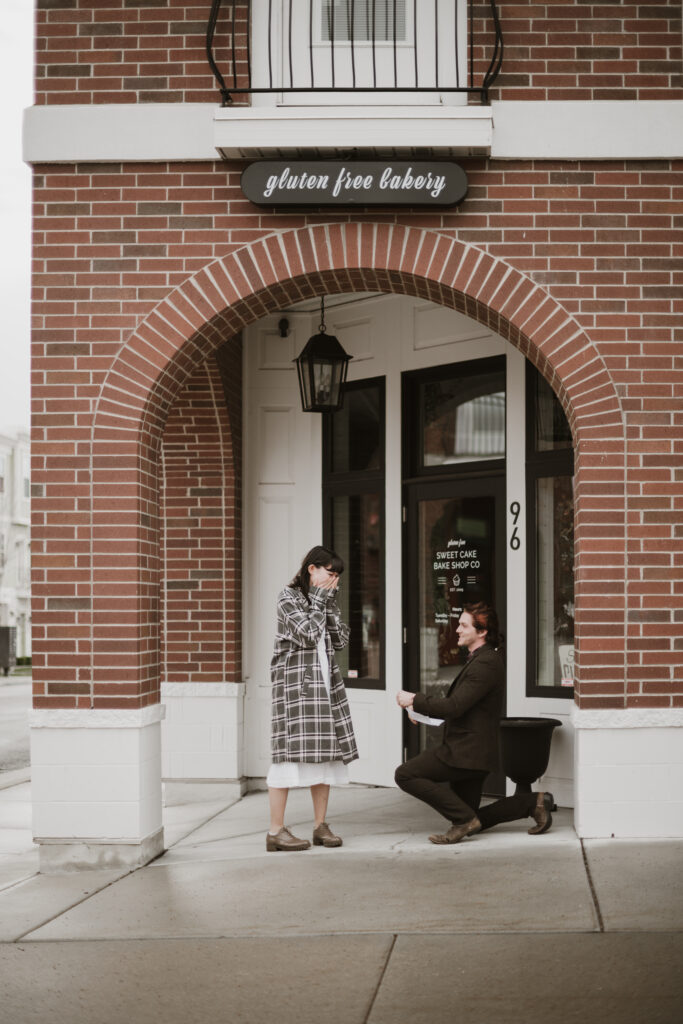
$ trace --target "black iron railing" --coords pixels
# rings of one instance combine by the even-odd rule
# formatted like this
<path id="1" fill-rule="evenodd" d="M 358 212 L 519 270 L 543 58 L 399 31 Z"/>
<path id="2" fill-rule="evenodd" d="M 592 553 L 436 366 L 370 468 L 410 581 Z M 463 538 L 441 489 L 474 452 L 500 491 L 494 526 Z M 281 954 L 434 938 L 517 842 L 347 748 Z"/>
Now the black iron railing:
<path id="1" fill-rule="evenodd" d="M 503 39 L 495 0 L 484 1 L 464 0 L 246 0 L 213 0 L 206 35 L 206 56 L 219 86 L 224 107 L 240 94 L 282 94 L 351 93 L 461 94 L 478 96 L 482 103 L 488 103 L 488 92 L 502 66 Z M 214 52 L 217 42 L 229 70 L 224 78 Z"/>

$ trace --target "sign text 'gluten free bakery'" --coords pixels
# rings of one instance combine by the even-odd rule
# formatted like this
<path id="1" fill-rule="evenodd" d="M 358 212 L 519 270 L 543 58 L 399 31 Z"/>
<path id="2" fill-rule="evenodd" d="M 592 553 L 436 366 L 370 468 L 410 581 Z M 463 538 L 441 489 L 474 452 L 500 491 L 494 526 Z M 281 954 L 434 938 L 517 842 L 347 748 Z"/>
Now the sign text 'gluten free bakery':
<path id="1" fill-rule="evenodd" d="M 242 191 L 249 200 L 258 205 L 277 206 L 453 206 L 462 200 L 467 192 L 467 178 L 463 169 L 455 163 L 444 161 L 275 161 L 255 161 L 244 170 L 241 180 Z"/>

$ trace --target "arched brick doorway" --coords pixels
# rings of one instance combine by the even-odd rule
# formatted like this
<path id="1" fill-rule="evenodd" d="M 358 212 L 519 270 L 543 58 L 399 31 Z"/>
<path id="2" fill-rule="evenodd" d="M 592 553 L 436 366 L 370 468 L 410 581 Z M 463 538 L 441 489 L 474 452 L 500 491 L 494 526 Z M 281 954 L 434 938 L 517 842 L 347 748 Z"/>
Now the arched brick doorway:
<path id="1" fill-rule="evenodd" d="M 567 311 L 523 274 L 478 249 L 431 231 L 381 224 L 332 224 L 273 235 L 209 264 L 179 286 L 148 315 L 114 360 L 99 396 L 92 429 L 92 512 L 90 536 L 92 621 L 91 712 L 135 709 L 158 725 L 154 709 L 159 700 L 159 451 L 171 408 L 196 370 L 244 326 L 283 306 L 325 293 L 375 291 L 414 295 L 454 309 L 485 324 L 519 350 L 537 367 L 561 400 L 574 433 L 576 464 L 577 701 L 596 707 L 624 707 L 626 688 L 624 641 L 614 633 L 615 617 L 623 619 L 625 603 L 624 442 L 621 412 L 614 384 L 594 345 Z M 105 624 L 126 603 L 125 632 L 112 636 Z M 597 580 L 610 592 L 610 614 L 596 615 L 601 603 L 592 584 Z M 122 536 L 128 540 L 125 557 L 118 557 L 116 545 Z M 146 760 L 154 763 L 153 743 Z"/>
<path id="2" fill-rule="evenodd" d="M 385 225 L 329 225 L 275 235 L 208 265 L 176 289 L 147 317 L 114 362 L 102 391 L 93 428 L 93 462 L 103 483 L 93 486 L 94 553 L 97 558 L 99 537 L 106 546 L 106 520 L 115 534 L 117 522 L 138 523 L 140 562 L 129 576 L 142 613 L 136 638 L 140 707 L 159 700 L 152 630 L 155 601 L 157 450 L 175 395 L 197 366 L 246 325 L 287 304 L 325 293 L 375 290 L 416 295 L 454 309 L 489 326 L 518 349 L 538 368 L 561 400 L 574 434 L 576 461 L 576 566 L 578 638 L 577 693 L 579 700 L 595 698 L 613 706 L 623 697 L 592 677 L 595 653 L 604 671 L 605 653 L 610 647 L 610 629 L 602 637 L 593 624 L 582 639 L 582 584 L 596 572 L 608 583 L 612 564 L 615 587 L 624 583 L 623 558 L 616 557 L 615 543 L 623 544 L 623 533 L 612 515 L 610 531 L 583 526 L 601 508 L 606 490 L 613 495 L 623 491 L 624 449 L 621 412 L 614 384 L 592 342 L 567 312 L 542 289 L 512 267 L 476 249 L 430 231 Z M 130 500 L 113 515 L 108 507 L 112 479 L 130 481 Z M 94 596 L 95 605 L 105 614 L 107 597 Z M 117 696 L 113 684 L 106 706 Z"/>

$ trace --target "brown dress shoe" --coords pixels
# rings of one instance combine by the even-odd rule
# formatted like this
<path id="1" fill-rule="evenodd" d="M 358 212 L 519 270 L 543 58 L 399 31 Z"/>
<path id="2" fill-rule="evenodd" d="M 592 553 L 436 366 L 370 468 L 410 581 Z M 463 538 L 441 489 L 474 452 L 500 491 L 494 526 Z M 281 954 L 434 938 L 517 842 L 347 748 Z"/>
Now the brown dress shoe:
<path id="1" fill-rule="evenodd" d="M 482 828 L 481 823 L 476 816 L 470 821 L 463 824 L 453 824 L 445 834 L 436 834 L 428 836 L 431 843 L 438 844 L 454 844 L 459 842 L 465 837 L 476 833 Z"/>
<path id="2" fill-rule="evenodd" d="M 313 845 L 320 846 L 330 848 L 343 846 L 343 841 L 340 837 L 333 834 L 326 822 L 323 822 L 313 830 Z"/>
<path id="3" fill-rule="evenodd" d="M 276 835 L 272 835 L 268 832 L 266 838 L 266 848 L 267 852 L 282 851 L 301 851 L 309 849 L 311 844 L 305 839 L 299 839 L 292 834 L 287 827 L 283 826 Z"/>
<path id="4" fill-rule="evenodd" d="M 552 793 L 548 793 L 538 792 L 536 799 L 536 803 L 532 813 L 536 823 L 535 827 L 528 829 L 528 834 L 533 835 L 538 835 L 548 831 L 552 823 L 552 816 L 551 811 L 554 805 L 554 798 Z"/>

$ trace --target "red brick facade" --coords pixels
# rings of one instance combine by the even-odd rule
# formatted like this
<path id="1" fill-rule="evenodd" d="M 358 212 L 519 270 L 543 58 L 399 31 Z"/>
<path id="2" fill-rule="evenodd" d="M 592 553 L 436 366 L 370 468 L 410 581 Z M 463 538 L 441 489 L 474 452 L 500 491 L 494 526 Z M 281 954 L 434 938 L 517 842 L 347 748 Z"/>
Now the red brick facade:
<path id="1" fill-rule="evenodd" d="M 533 360 L 561 397 L 576 437 L 577 694 L 582 707 L 683 706 L 683 559 L 680 552 L 683 491 L 682 165 L 670 162 L 504 161 L 464 159 L 470 182 L 469 196 L 457 211 L 291 214 L 258 210 L 239 191 L 240 164 L 204 163 L 43 166 L 35 168 L 33 335 L 33 597 L 35 706 L 40 707 L 124 707 L 155 703 L 161 681 L 234 681 L 240 678 L 241 367 L 239 329 L 274 309 L 323 291 L 382 290 L 425 296 L 488 324 Z M 217 101 L 202 47 L 208 4 L 168 0 L 38 0 L 38 103 Z M 508 54 L 496 97 L 538 99 L 678 98 L 680 92 L 680 2 L 653 3 L 499 3 Z"/>
<path id="2" fill-rule="evenodd" d="M 678 0 L 604 0 L 598 3 L 587 0 L 497 0 L 505 44 L 505 64 L 490 98 L 531 100 L 670 99 L 683 97 L 681 74 L 681 6 Z M 210 7 L 209 0 L 37 0 L 37 104 L 58 103 L 217 102 L 217 88 L 205 58 L 205 36 Z M 482 41 L 475 53 L 475 81 L 480 79 L 491 58 L 490 7 L 483 2 L 475 6 L 475 38 Z M 232 74 L 232 54 L 226 33 L 227 2 L 215 36 L 217 61 L 225 77 Z M 245 68 L 245 36 L 237 38 L 239 72 Z"/>
<path id="3" fill-rule="evenodd" d="M 171 682 L 237 682 L 241 680 L 241 409 L 241 347 L 238 336 L 229 340 L 213 357 L 200 364 L 176 400 L 168 416 L 161 443 L 160 518 L 161 633 L 159 642 L 161 679 Z"/>

